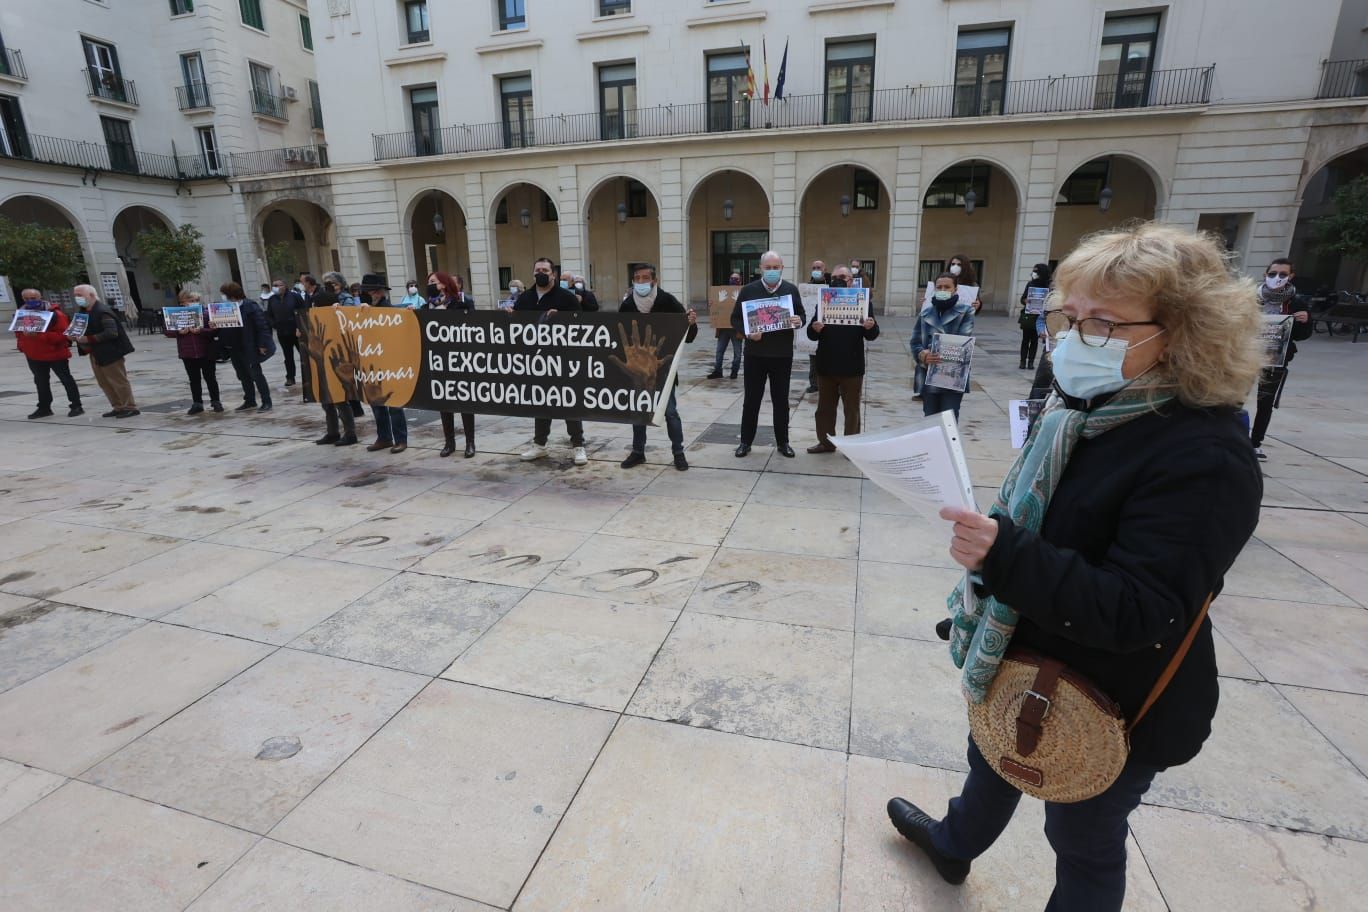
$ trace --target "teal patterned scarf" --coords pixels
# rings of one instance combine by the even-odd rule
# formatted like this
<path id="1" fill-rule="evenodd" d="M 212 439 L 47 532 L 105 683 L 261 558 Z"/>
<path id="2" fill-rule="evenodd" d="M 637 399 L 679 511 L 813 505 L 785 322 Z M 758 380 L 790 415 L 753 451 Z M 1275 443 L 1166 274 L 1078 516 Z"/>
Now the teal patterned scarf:
<path id="1" fill-rule="evenodd" d="M 1068 408 L 1058 394 L 1052 394 L 1015 463 L 1009 471 L 989 515 L 1008 516 L 1016 526 L 1039 533 L 1050 501 L 1079 438 L 1092 438 L 1152 411 L 1175 397 L 1167 381 L 1155 373 L 1138 379 L 1102 404 L 1087 412 Z M 962 688 L 968 699 L 978 704 L 984 700 L 1018 622 L 1018 612 L 990 596 L 981 600 L 962 581 L 946 600 L 953 618 L 949 651 L 956 666 L 963 669 Z"/>

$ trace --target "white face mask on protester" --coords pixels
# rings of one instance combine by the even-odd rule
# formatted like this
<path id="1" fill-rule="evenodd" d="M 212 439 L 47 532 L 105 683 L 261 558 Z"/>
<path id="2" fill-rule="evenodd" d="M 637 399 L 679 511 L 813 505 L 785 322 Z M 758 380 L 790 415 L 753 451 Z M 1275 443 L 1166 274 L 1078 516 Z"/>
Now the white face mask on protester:
<path id="1" fill-rule="evenodd" d="M 408 285 L 407 290 L 408 294 L 413 295 L 417 294 L 418 289 L 416 285 Z"/>
<path id="2" fill-rule="evenodd" d="M 1076 328 L 1060 334 L 1052 355 L 1052 363 L 1055 380 L 1063 392 L 1077 399 L 1090 400 L 1098 396 L 1119 391 L 1133 381 L 1124 377 L 1123 366 L 1128 351 L 1133 347 L 1137 348 L 1164 333 L 1165 329 L 1161 328 L 1158 332 L 1132 345 L 1124 340 L 1114 338 L 1105 341 L 1093 336 L 1087 343 Z"/>
<path id="3" fill-rule="evenodd" d="M 949 273 L 955 276 L 959 276 L 961 274 L 962 268 L 959 264 L 951 264 L 948 270 Z"/>
<path id="4" fill-rule="evenodd" d="M 1030 275 L 1030 281 L 1036 281 L 1040 278 L 1038 272 L 1033 271 Z"/>
<path id="5" fill-rule="evenodd" d="M 1265 284 L 1268 289 L 1275 291 L 1281 290 L 1289 281 L 1289 277 L 1281 275 L 1268 275 L 1265 279 Z"/>

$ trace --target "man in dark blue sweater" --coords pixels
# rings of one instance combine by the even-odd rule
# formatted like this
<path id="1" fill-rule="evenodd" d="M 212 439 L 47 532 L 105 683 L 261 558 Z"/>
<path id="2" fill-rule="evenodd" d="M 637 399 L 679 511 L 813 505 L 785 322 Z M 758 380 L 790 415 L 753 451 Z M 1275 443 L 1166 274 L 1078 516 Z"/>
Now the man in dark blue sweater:
<path id="1" fill-rule="evenodd" d="M 797 286 L 782 278 L 783 260 L 776 251 L 767 251 L 760 257 L 761 277 L 742 288 L 738 295 L 732 318 L 733 329 L 744 333 L 744 304 L 748 301 L 769 298 L 790 298 L 795 316 L 790 321 L 792 328 L 746 335 L 744 354 L 744 391 L 741 442 L 734 453 L 738 458 L 749 454 L 757 431 L 759 411 L 767 382 L 770 390 L 776 448 L 781 455 L 792 459 L 795 455 L 788 439 L 789 404 L 788 395 L 793 361 L 794 329 L 804 326 L 806 316 Z"/>

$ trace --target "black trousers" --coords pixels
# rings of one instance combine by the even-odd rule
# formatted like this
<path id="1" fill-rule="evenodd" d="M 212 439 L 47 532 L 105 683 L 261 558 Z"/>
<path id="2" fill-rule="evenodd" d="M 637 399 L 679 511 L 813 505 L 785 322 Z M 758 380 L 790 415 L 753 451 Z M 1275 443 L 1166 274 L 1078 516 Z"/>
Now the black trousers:
<path id="1" fill-rule="evenodd" d="M 535 418 L 534 423 L 534 442 L 540 446 L 545 446 L 548 441 L 552 423 L 551 419 Z M 571 446 L 580 447 L 584 446 L 583 422 L 579 421 L 568 420 L 564 423 L 571 440 Z"/>
<path id="2" fill-rule="evenodd" d="M 355 419 L 352 410 L 346 402 L 339 404 L 324 403 L 322 407 L 325 413 L 326 429 L 327 436 L 332 437 L 340 436 L 339 426 L 340 419 L 341 429 L 348 438 L 356 438 Z"/>
<path id="3" fill-rule="evenodd" d="M 776 446 L 788 445 L 789 404 L 788 397 L 793 362 L 791 357 L 776 357 L 758 356 L 747 354 L 744 359 L 744 390 L 741 441 L 748 446 L 753 444 L 757 429 L 760 409 L 767 382 L 773 410 L 773 421 Z"/>
<path id="4" fill-rule="evenodd" d="M 289 329 L 277 328 L 276 333 L 280 350 L 285 362 L 287 383 L 293 382 L 296 376 L 296 363 L 295 354 L 299 347 L 297 334 L 293 328 Z M 304 354 L 300 353 L 301 360 Z"/>
<path id="5" fill-rule="evenodd" d="M 1029 366 L 1033 366 L 1037 354 L 1039 343 L 1039 336 L 1033 324 L 1030 329 L 1022 328 L 1022 337 L 1020 349 L 1020 363 Z"/>
<path id="6" fill-rule="evenodd" d="M 250 352 L 240 348 L 233 348 L 231 355 L 231 361 L 237 376 L 242 385 L 245 403 L 256 404 L 260 395 L 260 405 L 271 405 L 270 391 L 259 360 L 254 350 Z"/>
<path id="7" fill-rule="evenodd" d="M 199 359 L 181 359 L 191 388 L 193 403 L 202 405 L 204 386 L 208 388 L 211 403 L 220 403 L 220 394 L 216 376 L 216 361 L 211 357 Z"/>
<path id="8" fill-rule="evenodd" d="M 1265 369 L 1259 376 L 1256 411 L 1251 428 L 1251 444 L 1256 447 L 1261 446 L 1271 420 L 1273 410 L 1287 377 L 1287 368 Z"/>
<path id="9" fill-rule="evenodd" d="M 33 375 L 38 398 L 38 409 L 50 408 L 53 401 L 49 373 L 55 373 L 67 394 L 69 404 L 72 408 L 82 405 L 78 387 L 71 373 L 68 359 L 49 361 L 36 360 L 28 358 L 28 364 Z"/>
<path id="10" fill-rule="evenodd" d="M 454 427 L 454 413 L 444 411 L 439 413 L 445 442 L 449 446 L 454 447 L 455 432 Z M 473 413 L 461 413 L 463 431 L 467 443 L 473 444 L 475 431 L 475 417 Z"/>

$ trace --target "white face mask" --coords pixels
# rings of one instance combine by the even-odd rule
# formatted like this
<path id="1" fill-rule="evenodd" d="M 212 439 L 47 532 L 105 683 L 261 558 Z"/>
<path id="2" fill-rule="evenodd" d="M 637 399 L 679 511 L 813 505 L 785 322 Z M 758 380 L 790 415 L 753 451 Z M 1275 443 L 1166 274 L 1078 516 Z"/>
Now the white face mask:
<path id="1" fill-rule="evenodd" d="M 1035 281 L 1039 279 L 1039 273 L 1033 271 L 1030 275 L 1030 280 Z"/>
<path id="2" fill-rule="evenodd" d="M 408 294 L 412 295 L 417 294 L 418 289 L 416 285 L 409 285 L 407 289 Z"/>
<path id="3" fill-rule="evenodd" d="M 817 269 L 813 269 L 811 272 L 811 277 L 815 280 L 819 280 L 823 278 L 824 274 L 821 270 Z"/>
<path id="4" fill-rule="evenodd" d="M 952 264 L 947 271 L 954 276 L 958 276 L 961 274 L 962 268 L 959 264 Z"/>
<path id="5" fill-rule="evenodd" d="M 1280 275 L 1274 276 L 1266 276 L 1265 281 L 1266 287 L 1274 291 L 1280 290 L 1289 282 L 1289 277 Z"/>
<path id="6" fill-rule="evenodd" d="M 585 287 L 583 282 L 578 282 L 578 281 L 574 283 L 574 289 L 582 291 Z"/>
<path id="7" fill-rule="evenodd" d="M 262 291 L 259 297 L 263 300 L 268 300 L 272 295 L 272 291 Z"/>

